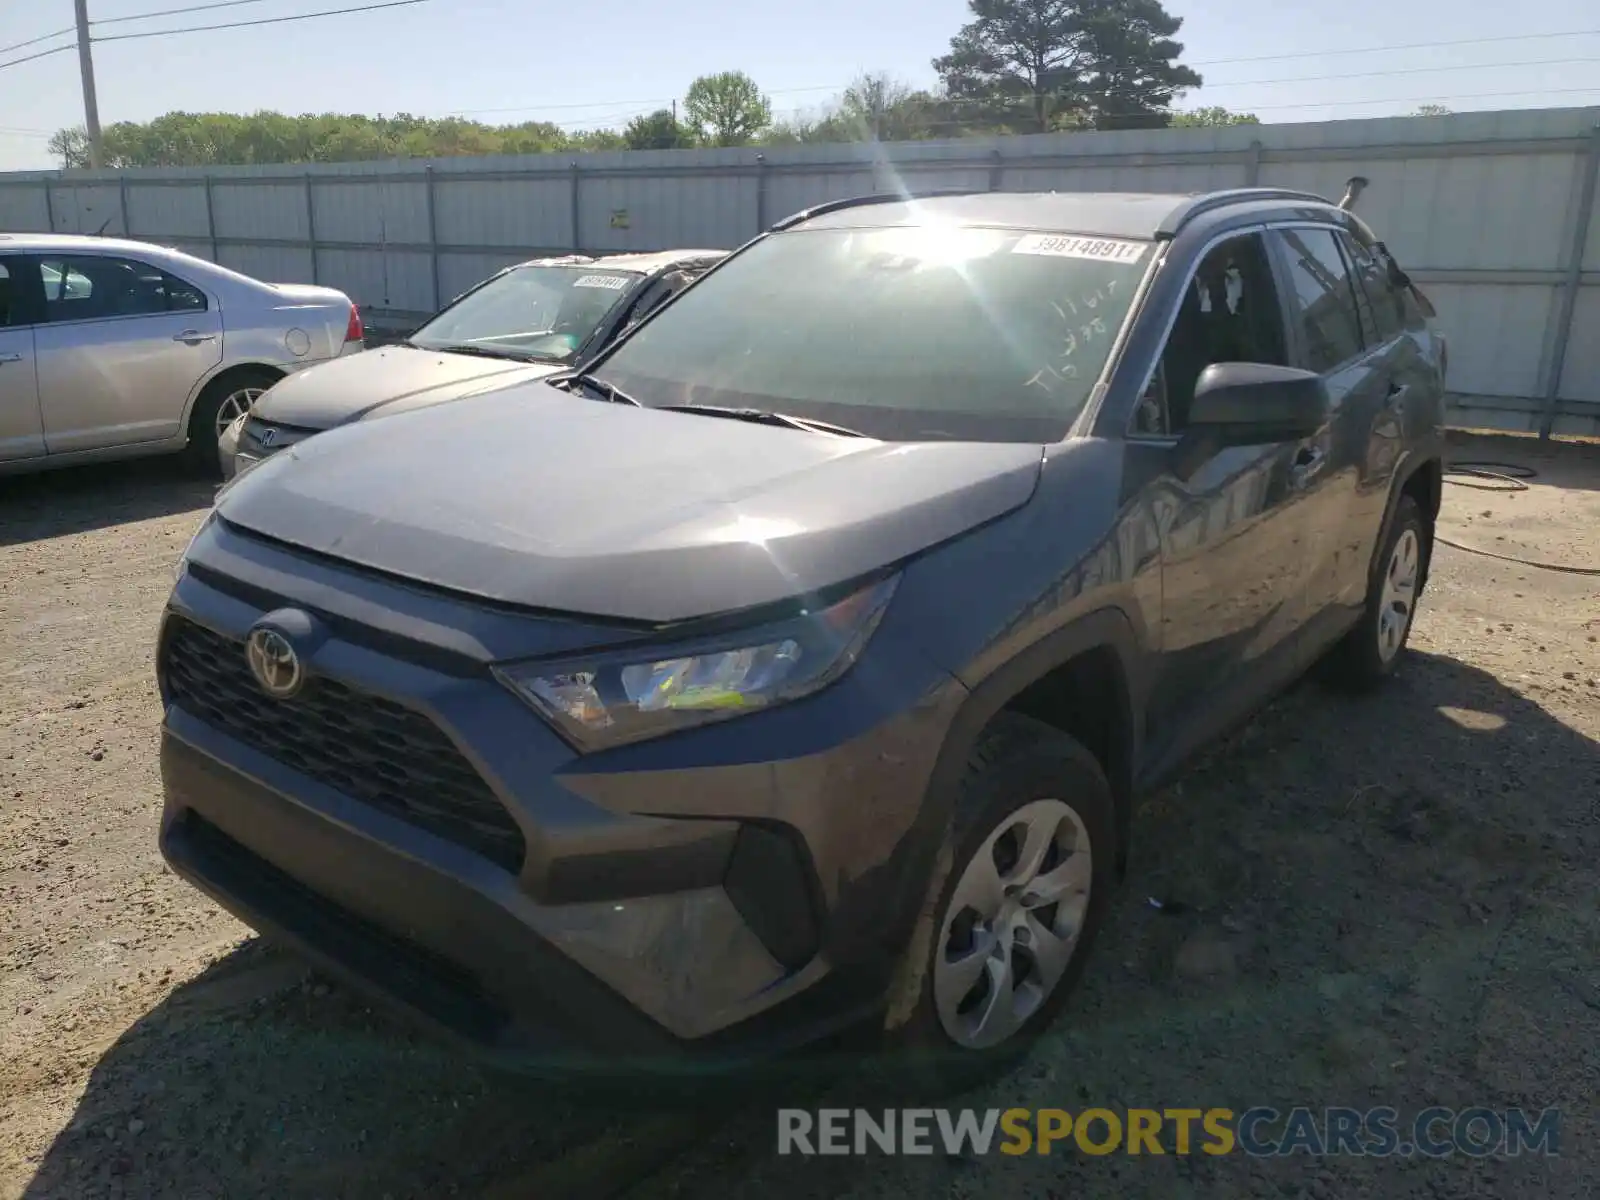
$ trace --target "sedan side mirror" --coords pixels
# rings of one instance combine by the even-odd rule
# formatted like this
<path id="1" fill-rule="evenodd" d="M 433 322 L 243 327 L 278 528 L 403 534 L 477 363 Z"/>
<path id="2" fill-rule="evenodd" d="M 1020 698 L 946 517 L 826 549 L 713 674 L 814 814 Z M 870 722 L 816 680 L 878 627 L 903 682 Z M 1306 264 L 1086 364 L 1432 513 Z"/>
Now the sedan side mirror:
<path id="1" fill-rule="evenodd" d="M 1322 428 L 1327 418 L 1328 398 L 1324 380 L 1314 372 L 1290 367 L 1253 363 L 1233 362 L 1210 365 L 1200 374 L 1189 411 L 1187 429 L 1178 446 L 1175 468 L 1180 478 L 1186 478 L 1211 455 L 1226 447 L 1298 440 L 1312 436 Z"/>

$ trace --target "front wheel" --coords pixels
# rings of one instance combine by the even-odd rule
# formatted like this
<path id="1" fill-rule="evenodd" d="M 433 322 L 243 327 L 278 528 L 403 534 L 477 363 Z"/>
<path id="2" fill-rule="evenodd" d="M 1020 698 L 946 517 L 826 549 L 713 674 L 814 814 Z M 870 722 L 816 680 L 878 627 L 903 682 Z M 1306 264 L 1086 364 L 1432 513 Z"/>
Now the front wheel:
<path id="1" fill-rule="evenodd" d="M 185 455 L 192 467 L 208 475 L 220 474 L 219 442 L 225 430 L 238 418 L 248 412 L 258 398 L 281 377 L 266 369 L 246 369 L 232 372 L 213 381 L 202 391 L 191 414 Z"/>
<path id="2" fill-rule="evenodd" d="M 969 1087 L 1013 1065 L 1061 1010 L 1082 971 L 1113 886 L 1116 857 L 1112 791 L 1098 760 L 1074 738 L 1031 718 L 1004 712 L 993 722 L 970 761 L 956 805 L 955 819 L 937 904 L 908 954 L 920 958 L 921 978 L 916 1007 L 890 1040 L 886 1069 L 899 1080 L 944 1093 Z"/>

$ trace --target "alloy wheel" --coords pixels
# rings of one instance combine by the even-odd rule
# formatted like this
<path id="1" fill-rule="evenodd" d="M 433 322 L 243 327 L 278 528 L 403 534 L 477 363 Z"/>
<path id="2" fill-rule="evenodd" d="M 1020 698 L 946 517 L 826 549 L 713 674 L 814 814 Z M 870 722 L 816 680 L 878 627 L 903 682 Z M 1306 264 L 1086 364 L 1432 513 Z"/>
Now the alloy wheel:
<path id="1" fill-rule="evenodd" d="M 240 388 L 226 396 L 219 407 L 216 418 L 216 432 L 219 438 L 234 421 L 249 411 L 255 402 L 264 392 L 264 388 L 251 386 Z"/>
<path id="2" fill-rule="evenodd" d="M 960 1046 L 978 1050 L 995 1047 L 1014 1034 L 1052 996 L 1075 952 L 1087 917 L 1093 874 L 1092 847 L 1083 821 L 1070 805 L 1054 798 L 1030 802 L 1012 812 L 991 832 L 967 864 L 952 892 L 933 967 L 934 1006 L 945 1033 Z"/>

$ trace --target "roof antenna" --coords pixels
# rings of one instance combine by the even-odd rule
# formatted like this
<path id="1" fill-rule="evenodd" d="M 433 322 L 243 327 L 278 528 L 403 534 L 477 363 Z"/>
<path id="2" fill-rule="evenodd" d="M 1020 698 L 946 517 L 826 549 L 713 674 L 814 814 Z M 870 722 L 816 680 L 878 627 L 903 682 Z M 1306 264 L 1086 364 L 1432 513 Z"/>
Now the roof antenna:
<path id="1" fill-rule="evenodd" d="M 1355 176 L 1347 180 L 1345 192 L 1338 206 L 1343 211 L 1353 211 L 1355 204 L 1363 190 L 1368 186 L 1369 181 L 1366 177 Z"/>
<path id="2" fill-rule="evenodd" d="M 102 224 L 93 236 L 99 237 L 104 235 L 105 231 L 111 222 L 112 218 L 108 217 Z"/>

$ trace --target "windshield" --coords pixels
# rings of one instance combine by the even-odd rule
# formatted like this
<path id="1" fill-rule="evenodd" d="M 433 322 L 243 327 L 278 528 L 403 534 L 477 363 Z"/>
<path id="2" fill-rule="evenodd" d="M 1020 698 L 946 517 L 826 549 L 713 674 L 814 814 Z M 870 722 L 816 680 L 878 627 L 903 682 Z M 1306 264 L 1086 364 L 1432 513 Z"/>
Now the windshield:
<path id="1" fill-rule="evenodd" d="M 465 296 L 420 328 L 409 340 L 414 345 L 429 349 L 461 349 L 557 361 L 568 360 L 641 277 L 636 272 L 608 270 L 600 263 L 577 266 L 519 266 L 506 271 Z"/>
<path id="2" fill-rule="evenodd" d="M 771 236 L 734 257 L 636 331 L 596 368 L 596 374 L 648 407 L 688 403 L 753 408 L 836 423 L 884 440 L 1052 441 L 1064 435 L 1096 382 L 1148 260 L 1151 243 L 994 229 L 931 227 L 805 230 Z"/>

